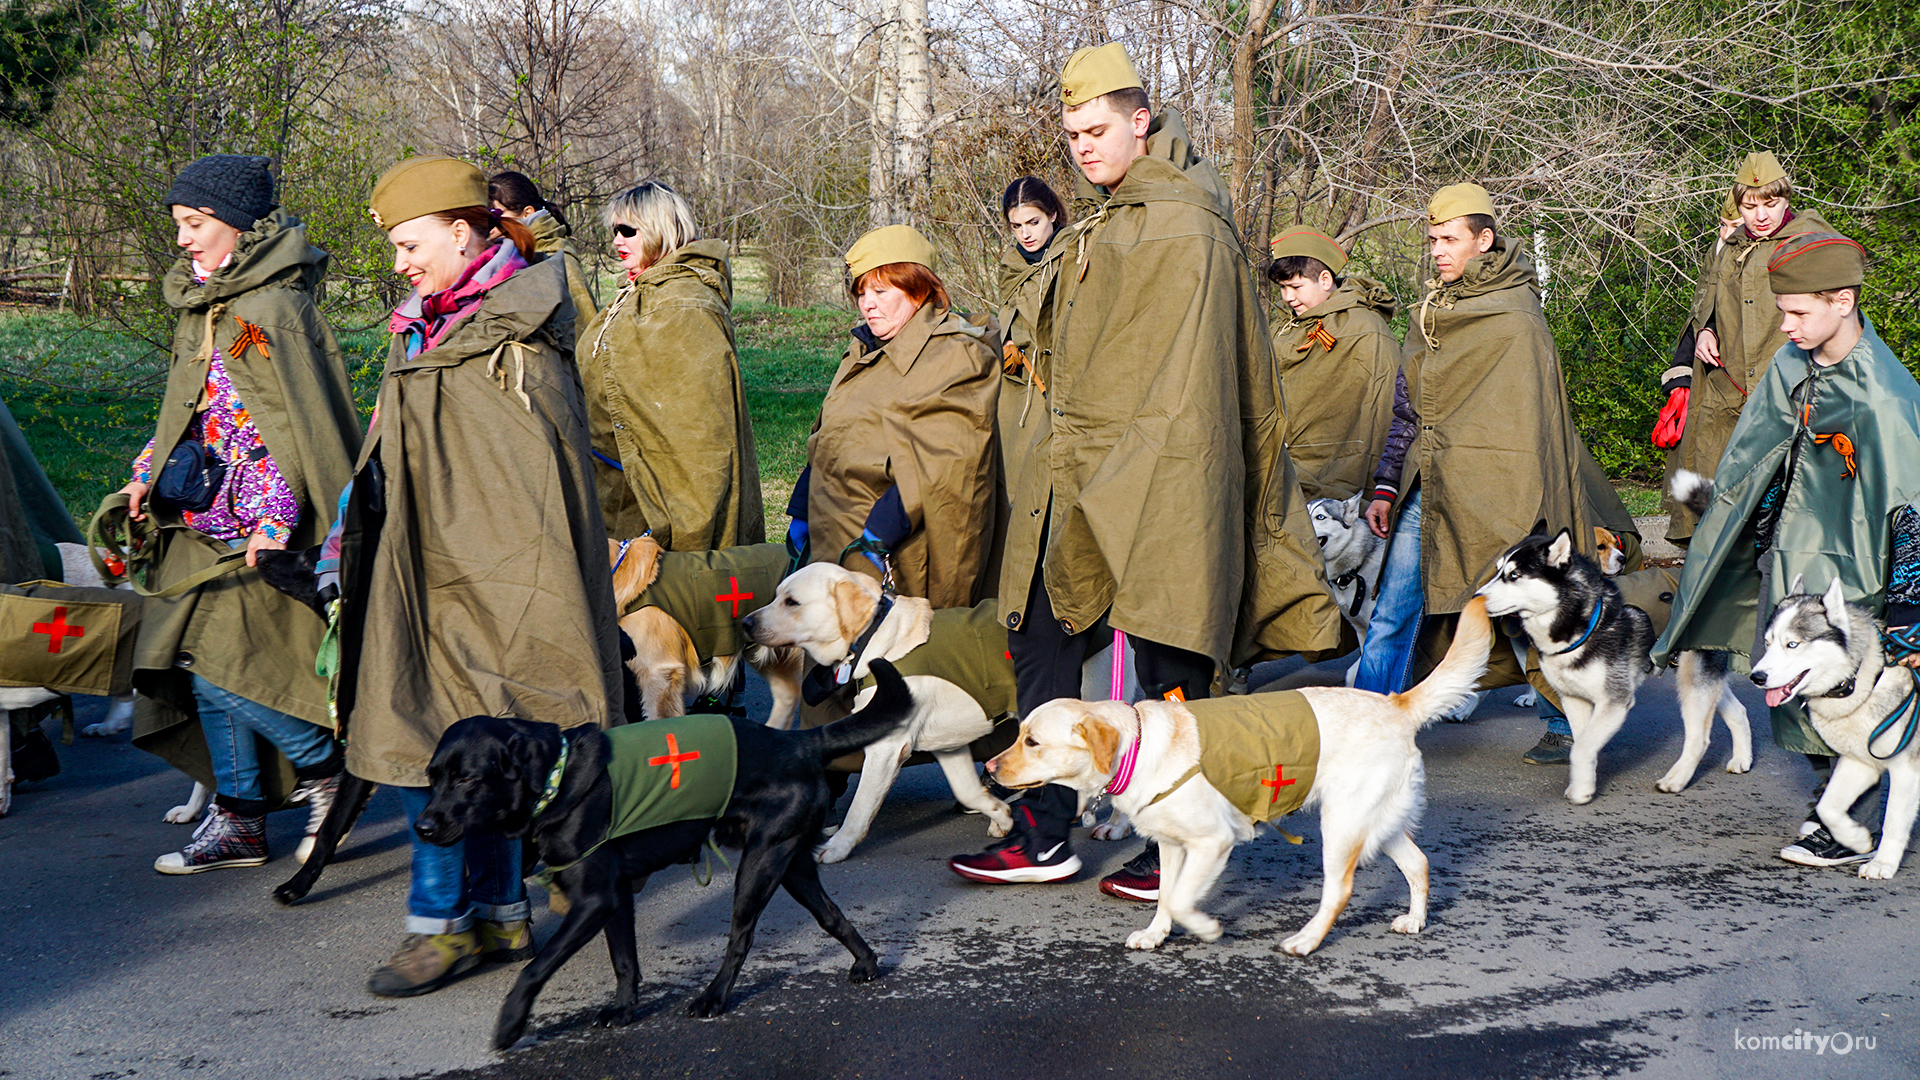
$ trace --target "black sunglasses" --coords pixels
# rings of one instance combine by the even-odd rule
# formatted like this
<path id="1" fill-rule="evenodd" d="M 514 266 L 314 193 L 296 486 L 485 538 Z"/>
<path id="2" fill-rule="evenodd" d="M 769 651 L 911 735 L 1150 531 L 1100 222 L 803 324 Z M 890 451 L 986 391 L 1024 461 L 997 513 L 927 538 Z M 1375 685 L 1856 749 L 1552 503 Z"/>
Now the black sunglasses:
<path id="1" fill-rule="evenodd" d="M 637 229 L 630 225 L 622 223 L 613 226 L 612 231 L 618 236 L 622 238 L 630 239 L 637 235 Z"/>

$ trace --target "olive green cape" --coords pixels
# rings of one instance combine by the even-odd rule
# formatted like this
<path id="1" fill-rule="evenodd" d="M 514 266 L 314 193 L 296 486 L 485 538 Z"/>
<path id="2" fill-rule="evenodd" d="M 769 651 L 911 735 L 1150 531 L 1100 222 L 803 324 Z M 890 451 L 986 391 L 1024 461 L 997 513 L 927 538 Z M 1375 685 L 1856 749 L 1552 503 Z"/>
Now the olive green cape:
<path id="1" fill-rule="evenodd" d="M 1667 538 L 1676 542 L 1690 538 L 1697 525 L 1691 511 L 1672 498 L 1672 478 L 1682 468 L 1712 478 L 1749 395 L 1763 379 L 1770 358 L 1786 343 L 1765 267 L 1782 240 L 1807 233 L 1835 231 L 1816 211 L 1795 211 L 1792 219 L 1767 238 L 1754 240 L 1740 227 L 1725 242 L 1717 243 L 1702 271 L 1689 315 L 1688 331 L 1695 336 L 1712 321 L 1720 344 L 1722 367 L 1711 367 L 1695 357 L 1682 440 L 1668 452 L 1662 506 L 1670 515 Z"/>
<path id="2" fill-rule="evenodd" d="M 580 341 L 580 367 L 587 398 L 594 450 L 619 466 L 595 458 L 595 478 L 608 535 L 621 540 L 649 533 L 669 551 L 705 551 L 761 542 L 766 534 L 754 437 L 735 351 L 730 272 L 724 240 L 702 240 L 673 251 L 621 289 L 608 307 L 591 321 Z"/>
<path id="3" fill-rule="evenodd" d="M 1492 250 L 1469 259 L 1461 279 L 1450 283 L 1430 282 L 1430 292 L 1411 316 L 1405 365 L 1409 397 L 1419 424 L 1406 456 L 1400 486 L 1402 500 L 1418 484 L 1422 491 L 1422 570 L 1428 614 L 1458 613 L 1486 577 L 1495 559 L 1543 519 L 1551 528 L 1569 527 L 1584 554 L 1593 554 L 1597 503 L 1620 506 L 1616 495 L 1592 491 L 1581 475 L 1586 451 L 1572 423 L 1557 349 L 1542 312 L 1533 263 L 1511 238 L 1500 238 Z M 1616 516 L 1632 525 L 1622 506 Z"/>
<path id="4" fill-rule="evenodd" d="M 1867 321 L 1860 343 L 1837 365 L 1819 368 L 1805 351 L 1789 343 L 1776 352 L 1735 429 L 1717 477 L 1715 496 L 1699 525 L 1685 561 L 1672 619 L 1653 650 L 1658 663 L 1686 649 L 1723 649 L 1746 658 L 1755 642 L 1761 583 L 1752 518 L 1762 496 L 1785 465 L 1796 439 L 1801 447 L 1765 562 L 1771 573 L 1767 609 L 1778 604 L 1799 574 L 1807 591 L 1817 593 L 1838 577 L 1848 600 L 1881 612 L 1891 559 L 1893 516 L 1901 507 L 1920 504 L 1920 387 Z M 1773 709 L 1774 735 L 1781 748 L 1801 753 L 1832 754 L 1797 710 Z M 1852 444 L 1857 474 L 1848 477 L 1846 460 L 1833 440 L 1817 444 L 1816 435 L 1843 433 Z M 1810 422 L 1800 422 L 1803 405 L 1812 399 Z"/>
<path id="5" fill-rule="evenodd" d="M 211 342 L 280 473 L 300 503 L 300 521 L 288 546 L 297 550 L 318 544 L 330 527 L 360 443 L 360 425 L 341 352 L 313 297 L 328 268 L 328 254 L 309 243 L 304 225 L 278 210 L 239 238 L 230 263 L 199 284 L 186 257 L 179 260 L 162 281 L 163 298 L 179 312 L 167 385 L 158 412 L 154 441 L 155 468 L 186 435 L 207 379 Z M 145 599 L 135 661 L 134 742 L 211 786 L 213 778 L 190 689 L 189 672 L 261 705 L 328 727 L 326 683 L 313 670 L 325 626 L 305 606 L 266 584 L 255 569 L 241 568 L 174 599 Z M 145 584 L 156 591 L 203 569 L 233 549 L 188 528 L 177 513 L 147 506 L 162 544 Z M 259 328 L 268 344 L 235 355 L 233 345 L 243 322 Z M 292 773 L 269 768 L 263 778 L 268 799 L 275 799 Z"/>
<path id="6" fill-rule="evenodd" d="M 934 307 L 931 301 L 919 308 L 892 338 L 871 351 L 854 337 L 833 379 L 808 442 L 810 559 L 873 575 L 873 565 L 857 551 L 838 560 L 846 545 L 859 538 L 873 505 L 895 484 L 914 531 L 891 552 L 899 594 L 927 598 L 935 608 L 969 607 L 991 591 L 991 564 L 1000 506 L 998 446 L 994 430 L 1000 375 L 1000 335 L 993 322 Z"/>
<path id="7" fill-rule="evenodd" d="M 560 725 L 608 724 L 611 703 L 620 700 L 616 615 L 603 523 L 593 489 L 585 403 L 572 357 L 571 308 L 562 263 L 547 259 L 500 283 L 433 348 L 407 358 L 404 337 L 395 335 L 372 428 L 356 472 L 344 538 L 339 714 L 349 735 L 347 765 L 354 775 L 381 784 L 425 786 L 425 767 L 446 726 L 471 715 L 508 715 Z"/>
<path id="8" fill-rule="evenodd" d="M 5 403 L 0 401 L 0 582 L 10 583 L 42 578 L 59 581 L 64 574 L 56 543 L 83 543 L 78 530 Z"/>
<path id="9" fill-rule="evenodd" d="M 557 255 L 566 267 L 568 291 L 574 303 L 576 328 L 585 326 L 598 312 L 597 291 L 571 239 L 571 230 L 560 222 L 550 211 L 523 223 L 535 237 L 537 253 L 550 257 Z M 576 340 L 586 340 L 583 335 L 576 333 Z"/>
<path id="10" fill-rule="evenodd" d="M 1015 477 L 999 597 L 1010 627 L 1022 617 L 1045 531 L 1043 579 L 1056 616 L 1075 633 L 1107 614 L 1114 628 L 1236 665 L 1293 652 L 1315 653 L 1337 647 L 1343 625 L 1311 543 L 1312 531 L 1285 444 L 1285 417 L 1263 309 L 1216 170 L 1194 154 L 1179 116 L 1163 112 L 1149 130 L 1148 151 L 1091 214 L 1052 241 L 1064 247 L 1053 308 L 1055 327 L 1048 395 L 1052 429 L 1034 449 L 1047 466 Z M 1080 205 L 1101 194 L 1086 186 Z"/>
<path id="11" fill-rule="evenodd" d="M 1366 277 L 1350 274 L 1328 299 L 1298 317 L 1290 313 L 1273 331 L 1273 348 L 1283 390 L 1287 424 L 1287 450 L 1294 463 L 1303 499 L 1347 498 L 1367 487 L 1382 453 L 1391 421 L 1396 379 L 1400 366 L 1400 345 L 1387 323 L 1397 311 L 1397 302 L 1385 285 Z"/>

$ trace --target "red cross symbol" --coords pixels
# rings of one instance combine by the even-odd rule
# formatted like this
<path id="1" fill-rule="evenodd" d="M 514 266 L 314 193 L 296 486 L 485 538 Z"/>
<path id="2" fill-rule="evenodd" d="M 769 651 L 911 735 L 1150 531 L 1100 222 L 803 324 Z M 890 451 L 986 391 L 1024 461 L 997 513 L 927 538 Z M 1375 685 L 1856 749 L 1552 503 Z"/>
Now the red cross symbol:
<path id="1" fill-rule="evenodd" d="M 669 785 L 671 789 L 678 789 L 681 777 L 680 763 L 699 759 L 701 755 L 697 751 L 682 753 L 678 751 L 676 735 L 669 732 L 666 736 L 668 754 L 648 759 L 649 766 L 672 765 L 672 772 Z"/>
<path id="2" fill-rule="evenodd" d="M 719 603 L 732 603 L 732 617 L 737 619 L 740 615 L 739 608 L 740 601 L 753 599 L 754 594 L 741 592 L 737 584 L 737 577 L 731 576 L 729 578 L 731 593 L 724 595 L 716 595 L 714 599 Z"/>
<path id="3" fill-rule="evenodd" d="M 54 622 L 37 622 L 32 625 L 32 632 L 48 634 L 50 638 L 47 652 L 56 654 L 62 652 L 62 644 L 65 637 L 82 637 L 85 631 L 83 627 L 68 625 L 65 620 L 68 609 L 64 607 L 55 607 L 54 612 Z"/>
<path id="4" fill-rule="evenodd" d="M 1297 784 L 1297 779 L 1282 779 L 1284 764 L 1275 764 L 1276 774 L 1274 779 L 1258 781 L 1263 786 L 1268 786 L 1273 789 L 1270 804 L 1277 803 L 1279 791 L 1281 787 Z"/>

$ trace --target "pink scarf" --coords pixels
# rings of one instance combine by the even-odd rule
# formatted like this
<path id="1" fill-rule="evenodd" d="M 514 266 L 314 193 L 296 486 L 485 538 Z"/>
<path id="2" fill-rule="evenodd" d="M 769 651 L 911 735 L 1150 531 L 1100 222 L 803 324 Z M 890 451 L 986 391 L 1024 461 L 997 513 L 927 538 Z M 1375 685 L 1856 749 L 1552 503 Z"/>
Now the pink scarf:
<path id="1" fill-rule="evenodd" d="M 481 305 L 489 291 L 530 265 L 511 242 L 503 239 L 493 243 L 470 264 L 452 286 L 422 298 L 416 289 L 394 312 L 389 325 L 389 332 L 408 336 L 407 355 L 411 357 L 437 346 L 457 324 Z"/>

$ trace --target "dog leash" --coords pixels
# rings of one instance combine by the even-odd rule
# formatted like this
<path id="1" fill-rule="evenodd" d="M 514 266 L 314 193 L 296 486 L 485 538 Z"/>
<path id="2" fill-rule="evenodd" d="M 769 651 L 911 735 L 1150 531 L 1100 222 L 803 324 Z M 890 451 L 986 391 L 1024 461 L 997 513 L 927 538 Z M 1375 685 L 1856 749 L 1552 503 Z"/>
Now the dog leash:
<path id="1" fill-rule="evenodd" d="M 1911 744 L 1920 728 L 1920 688 L 1910 686 L 1907 696 L 1873 731 L 1866 742 L 1869 755 L 1876 760 L 1886 761 L 1898 756 Z M 1886 756 L 1875 754 L 1871 745 L 1889 730 L 1905 715 L 1906 725 L 1898 745 Z M 1914 681 L 1910 675 L 1910 684 Z"/>

